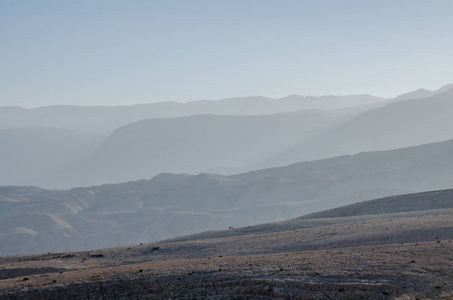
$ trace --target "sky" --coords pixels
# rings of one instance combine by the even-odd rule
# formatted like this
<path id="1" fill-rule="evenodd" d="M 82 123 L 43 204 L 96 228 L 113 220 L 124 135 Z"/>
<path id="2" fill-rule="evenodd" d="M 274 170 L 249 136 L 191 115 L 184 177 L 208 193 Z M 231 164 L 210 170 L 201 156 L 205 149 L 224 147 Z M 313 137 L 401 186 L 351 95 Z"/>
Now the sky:
<path id="1" fill-rule="evenodd" d="M 293 94 L 318 96 L 325 95 L 371 94 L 376 96 L 391 97 L 423 87 L 432 90 L 453 82 L 453 17 L 453 1 L 449 0 L 341 0 L 302 0 L 298 1 L 278 0 L 157 1 L 81 0 L 77 1 L 45 0 L 1 0 L 0 5 L 0 106 L 12 105 L 30 108 L 49 105 L 126 105 L 166 101 L 183 102 L 202 99 L 215 99 L 257 95 L 278 98 Z"/>

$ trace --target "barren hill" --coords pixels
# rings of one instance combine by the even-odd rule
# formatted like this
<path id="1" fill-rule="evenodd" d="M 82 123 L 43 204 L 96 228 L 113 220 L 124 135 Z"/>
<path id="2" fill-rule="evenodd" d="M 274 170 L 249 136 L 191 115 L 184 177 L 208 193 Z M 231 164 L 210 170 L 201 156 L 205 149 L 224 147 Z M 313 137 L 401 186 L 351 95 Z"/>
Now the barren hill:
<path id="1" fill-rule="evenodd" d="M 348 207 L 303 217 L 283 222 L 229 230 L 203 233 L 155 243 L 86 252 L 58 253 L 28 256 L 0 257 L 0 297 L 10 299 L 34 299 L 63 297 L 67 299 L 134 298 L 140 299 L 183 298 L 216 299 L 269 299 L 273 298 L 286 299 L 409 299 L 424 298 L 451 299 L 453 295 L 452 273 L 453 237 L 453 228 L 452 190 L 398 196 L 360 203 Z M 390 201 L 396 205 L 401 200 L 400 206 L 406 206 L 408 199 L 415 199 L 416 203 L 431 203 L 431 207 L 415 205 L 403 212 L 375 211 L 373 207 L 384 207 Z M 356 211 L 346 216 L 342 213 L 345 209 Z"/>
<path id="2" fill-rule="evenodd" d="M 453 208 L 453 190 L 449 189 L 450 190 L 433 191 L 421 193 L 392 196 L 380 199 L 366 201 L 316 213 L 309 214 L 304 218 L 319 218 L 342 217 L 396 213 L 404 212 L 421 211 L 435 209 L 440 209 Z"/>

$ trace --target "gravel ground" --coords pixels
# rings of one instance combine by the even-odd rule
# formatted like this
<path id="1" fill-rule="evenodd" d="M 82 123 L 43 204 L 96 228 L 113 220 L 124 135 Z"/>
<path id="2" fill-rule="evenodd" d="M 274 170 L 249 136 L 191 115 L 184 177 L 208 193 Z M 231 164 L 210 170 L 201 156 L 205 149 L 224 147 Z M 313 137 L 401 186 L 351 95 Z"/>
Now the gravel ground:
<path id="1" fill-rule="evenodd" d="M 0 299 L 7 299 L 244 299 L 453 299 L 453 215 L 450 210 L 436 210 L 416 214 L 405 213 L 310 220 L 297 219 L 286 222 L 219 232 L 211 232 L 163 242 L 87 252 L 57 253 L 0 258 Z"/>

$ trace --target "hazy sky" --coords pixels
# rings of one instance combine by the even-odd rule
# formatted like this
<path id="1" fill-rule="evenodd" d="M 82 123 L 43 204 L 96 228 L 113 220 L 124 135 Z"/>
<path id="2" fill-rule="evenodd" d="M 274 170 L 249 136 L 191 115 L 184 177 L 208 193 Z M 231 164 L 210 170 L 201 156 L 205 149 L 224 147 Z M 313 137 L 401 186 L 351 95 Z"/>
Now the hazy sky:
<path id="1" fill-rule="evenodd" d="M 311 95 L 368 93 L 379 96 L 391 97 L 421 87 L 436 89 L 445 84 L 453 82 L 453 0 L 363 1 L 356 0 L 270 1 L 261 0 L 219 1 L 93 1 L 1 0 L 0 5 L 0 105 L 16 105 L 31 107 L 55 104 L 101 105 L 121 105 L 172 100 L 183 101 L 257 95 L 272 97 L 282 97 L 291 94 Z"/>

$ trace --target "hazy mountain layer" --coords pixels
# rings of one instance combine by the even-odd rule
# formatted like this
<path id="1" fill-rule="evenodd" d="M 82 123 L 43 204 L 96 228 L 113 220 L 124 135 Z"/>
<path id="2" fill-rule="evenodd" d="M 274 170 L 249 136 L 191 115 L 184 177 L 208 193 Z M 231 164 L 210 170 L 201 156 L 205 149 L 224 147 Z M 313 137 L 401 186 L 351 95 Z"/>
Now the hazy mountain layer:
<path id="1" fill-rule="evenodd" d="M 70 130 L 57 128 L 18 128 L 14 129 L 0 129 L 0 185 L 10 185 L 14 184 L 27 185 L 37 184 L 40 179 L 48 177 L 56 173 L 73 164 L 93 151 L 100 143 L 98 139 L 85 136 Z"/>
<path id="2" fill-rule="evenodd" d="M 0 159 L 0 164 L 6 165 L 0 173 L 0 184 L 34 185 L 50 188 L 67 188 L 128 181 L 151 177 L 161 172 L 196 174 L 200 172 L 218 173 L 226 175 L 303 161 L 366 151 L 390 149 L 452 138 L 451 123 L 448 112 L 452 109 L 442 101 L 431 101 L 431 107 L 427 108 L 412 100 L 399 108 L 398 102 L 379 110 L 367 111 L 376 107 L 381 107 L 396 100 L 383 101 L 374 97 L 363 96 L 335 96 L 311 97 L 291 96 L 276 100 L 259 97 L 235 98 L 216 101 L 197 101 L 184 104 L 178 103 L 163 103 L 147 104 L 124 107 L 92 107 L 60 106 L 46 107 L 29 110 L 15 107 L 0 107 L 0 127 L 7 126 L 0 135 L 0 152 L 6 153 Z M 225 116 L 201 115 L 172 118 L 154 118 L 159 116 L 174 116 L 208 112 L 222 114 L 255 114 L 294 110 L 301 108 L 316 107 L 326 109 L 348 107 L 344 109 L 332 111 L 307 110 L 283 114 L 256 116 Z M 52 140 L 48 137 L 38 146 L 42 129 L 31 127 L 27 129 L 14 127 L 37 125 L 57 126 L 72 129 L 63 136 L 63 130 Z M 423 93 L 411 93 L 396 99 L 434 95 L 441 96 L 450 86 L 446 86 L 436 91 Z M 413 119 L 422 110 L 427 113 L 414 124 Z M 94 152 L 95 146 L 105 137 L 105 142 Z M 343 124 L 355 114 L 356 118 Z M 148 117 L 153 118 L 135 122 Z"/>
<path id="3" fill-rule="evenodd" d="M 1 254 L 29 253 L 103 248 L 158 240 L 202 231 L 249 225 L 284 220 L 312 212 L 362 200 L 401 193 L 450 188 L 453 181 L 453 140 L 445 142 L 389 151 L 363 153 L 353 156 L 345 156 L 324 160 L 294 164 L 289 166 L 230 176 L 204 174 L 196 175 L 182 175 L 162 174 L 148 180 L 60 191 L 26 187 L 0 187 L 0 222 Z"/>
<path id="4" fill-rule="evenodd" d="M 393 100 L 397 101 L 404 100 L 416 99 L 427 98 L 435 95 L 440 94 L 452 88 L 453 88 L 453 83 L 451 84 L 445 85 L 438 89 L 433 91 L 421 88 L 415 91 L 409 92 L 398 96 L 393 99 Z"/>
<path id="5" fill-rule="evenodd" d="M 258 116 L 234 116 L 202 115 L 174 118 L 156 118 L 139 121 L 116 129 L 104 142 L 100 147 L 83 159 L 53 176 L 42 176 L 31 182 L 36 185 L 52 188 L 68 188 L 76 186 L 87 186 L 150 178 L 160 172 L 196 174 L 200 172 L 218 173 L 226 175 L 315 159 L 321 159 L 366 151 L 395 149 L 453 138 L 453 122 L 449 112 L 453 110 L 453 90 L 446 86 L 431 93 L 436 96 L 420 99 L 393 101 L 383 107 L 367 110 L 353 117 L 345 110 L 328 112 L 307 110 L 297 112 Z M 219 108 L 220 103 L 227 105 L 244 101 L 245 105 L 255 102 L 251 99 L 227 99 L 214 103 L 196 102 L 203 107 L 213 106 Z M 281 100 L 285 103 L 299 103 L 299 97 L 288 97 Z M 336 99 L 344 102 L 348 99 Z"/>
<path id="6" fill-rule="evenodd" d="M 257 168 L 282 165 L 302 161 L 327 158 L 345 154 L 353 154 L 365 151 L 388 150 L 446 140 L 453 138 L 453 119 L 450 115 L 453 111 L 453 87 L 446 90 L 442 89 L 442 93 L 426 98 L 399 101 L 391 103 L 383 107 L 373 109 L 360 114 L 344 124 L 340 126 L 304 142 L 285 153 L 276 156 L 264 164 L 258 164 Z"/>
<path id="7" fill-rule="evenodd" d="M 203 100 L 185 103 L 171 102 L 165 102 L 112 107 L 101 106 L 93 107 L 69 106 L 51 106 L 32 109 L 26 109 L 19 107 L 0 107 L 0 128 L 45 127 L 52 127 L 72 129 L 85 134 L 110 134 L 115 128 L 144 119 L 155 118 L 163 118 L 205 114 L 234 115 L 254 115 L 271 114 L 301 110 L 309 110 L 313 109 L 330 110 L 348 108 L 360 105 L 371 104 L 378 104 L 386 99 L 367 95 L 307 97 L 295 95 L 280 99 L 273 99 L 262 97 L 247 97 L 233 98 L 214 101 Z"/>
<path id="8" fill-rule="evenodd" d="M 150 178 L 162 172 L 181 173 L 220 172 L 224 174 L 238 173 L 259 162 L 288 149 L 346 120 L 350 116 L 344 116 L 338 112 L 314 111 L 301 111 L 299 112 L 260 116 L 233 116 L 201 115 L 177 118 L 150 119 L 141 121 L 116 129 L 103 143 L 99 148 L 86 158 L 78 162 L 60 174 L 43 182 L 38 182 L 40 186 L 61 187 L 86 186 Z"/>

